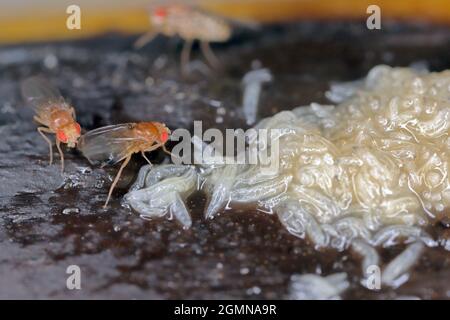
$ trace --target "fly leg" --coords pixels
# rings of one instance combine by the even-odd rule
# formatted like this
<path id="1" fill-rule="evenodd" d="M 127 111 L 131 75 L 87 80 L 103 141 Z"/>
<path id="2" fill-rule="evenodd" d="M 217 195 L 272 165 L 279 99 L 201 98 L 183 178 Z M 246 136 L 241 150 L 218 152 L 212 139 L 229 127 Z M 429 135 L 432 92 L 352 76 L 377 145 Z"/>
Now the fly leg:
<path id="1" fill-rule="evenodd" d="M 60 155 L 61 161 L 61 173 L 65 172 L 64 171 L 64 155 L 61 149 L 60 142 L 57 138 L 56 140 L 56 144 L 58 151 Z"/>
<path id="2" fill-rule="evenodd" d="M 188 73 L 188 66 L 190 58 L 190 54 L 192 47 L 193 44 L 193 40 L 186 40 L 183 46 L 181 54 L 181 67 L 182 73 L 185 77 Z"/>
<path id="3" fill-rule="evenodd" d="M 37 130 L 40 134 L 45 140 L 48 143 L 49 147 L 49 152 L 50 158 L 49 165 L 51 165 L 53 161 L 53 154 L 52 143 L 49 138 L 45 136 L 44 132 L 47 133 L 53 133 L 53 131 L 45 127 L 38 127 Z"/>
<path id="4" fill-rule="evenodd" d="M 166 145 L 163 145 L 161 146 L 163 150 L 166 154 L 170 155 L 173 160 L 173 156 L 174 157 L 181 160 L 181 158 L 175 155 L 168 150 L 167 149 L 165 146 Z"/>
<path id="5" fill-rule="evenodd" d="M 148 163 L 149 163 L 150 167 L 152 167 L 153 166 L 151 162 L 146 156 L 144 151 L 141 151 L 141 154 Z"/>
<path id="6" fill-rule="evenodd" d="M 162 145 L 162 148 L 165 153 L 172 156 L 173 154 L 169 151 L 166 149 L 165 145 Z"/>
<path id="7" fill-rule="evenodd" d="M 219 60 L 218 59 L 213 52 L 208 42 L 205 41 L 201 41 L 200 43 L 200 47 L 203 54 L 207 61 L 212 67 L 217 68 L 220 64 Z"/>
<path id="8" fill-rule="evenodd" d="M 109 191 L 106 202 L 105 203 L 103 207 L 104 208 L 108 207 L 107 206 L 113 191 L 120 177 L 123 170 L 129 162 L 131 158 L 131 155 L 129 155 L 124 161 L 121 166 L 109 190 Z"/>
<path id="9" fill-rule="evenodd" d="M 158 33 L 152 32 L 154 31 L 149 31 L 137 39 L 133 45 L 135 49 L 139 49 L 146 45 L 146 44 L 150 42 L 155 38 Z"/>
<path id="10" fill-rule="evenodd" d="M 145 152 L 150 152 L 159 148 L 160 147 L 162 147 L 163 151 L 168 154 L 172 156 L 177 157 L 171 153 L 171 152 L 167 150 L 164 144 L 156 144 L 145 150 Z M 142 155 L 148 163 L 152 166 L 152 164 L 149 159 L 145 156 L 144 151 L 142 151 L 141 152 Z"/>
<path id="11" fill-rule="evenodd" d="M 70 111 L 72 116 L 75 121 L 76 121 L 76 113 L 74 108 L 72 107 L 71 106 Z"/>

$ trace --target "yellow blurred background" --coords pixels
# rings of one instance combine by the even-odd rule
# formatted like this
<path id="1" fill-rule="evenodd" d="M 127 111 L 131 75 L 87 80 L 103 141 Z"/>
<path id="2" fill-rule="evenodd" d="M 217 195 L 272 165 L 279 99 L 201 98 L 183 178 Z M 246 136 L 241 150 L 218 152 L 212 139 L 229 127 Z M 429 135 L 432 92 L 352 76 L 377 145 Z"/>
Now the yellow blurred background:
<path id="1" fill-rule="evenodd" d="M 148 7 L 155 1 L 147 0 L 36 0 L 5 0 L 0 1 L 0 43 L 17 43 L 33 41 L 79 38 L 114 31 L 129 33 L 139 33 L 149 30 Z M 243 20 L 266 22 L 276 22 L 303 19 L 364 19 L 368 17 L 366 10 L 369 5 L 375 4 L 381 7 L 382 19 L 398 19 L 412 21 L 425 21 L 446 24 L 450 24 L 450 0 L 380 0 L 376 1 L 366 0 L 208 0 L 188 1 L 183 1 L 193 3 L 219 14 Z M 67 30 L 66 25 L 66 19 L 70 16 L 66 12 L 67 6 L 75 4 L 81 8 L 81 30 Z"/>

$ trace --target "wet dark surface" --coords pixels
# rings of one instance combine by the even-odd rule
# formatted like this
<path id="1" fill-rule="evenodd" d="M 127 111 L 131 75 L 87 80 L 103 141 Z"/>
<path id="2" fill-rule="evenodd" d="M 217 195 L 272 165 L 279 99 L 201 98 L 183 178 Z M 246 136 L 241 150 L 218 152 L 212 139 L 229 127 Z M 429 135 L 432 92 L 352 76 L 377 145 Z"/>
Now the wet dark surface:
<path id="1" fill-rule="evenodd" d="M 384 25 L 382 31 L 369 31 L 360 23 L 326 25 L 315 23 L 303 23 L 294 25 L 266 27 L 258 31 L 240 31 L 231 42 L 212 46 L 222 62 L 222 70 L 208 70 L 196 48 L 194 52 L 191 75 L 187 78 L 180 77 L 178 60 L 181 43 L 160 37 L 141 51 L 130 50 L 135 37 L 112 35 L 83 41 L 0 48 L 0 298 L 186 298 L 190 299 L 221 298 L 286 298 L 290 276 L 295 273 L 318 273 L 327 274 L 344 271 L 350 275 L 351 287 L 342 298 L 450 298 L 450 253 L 443 248 L 427 249 L 411 273 L 409 282 L 396 290 L 386 288 L 379 292 L 371 292 L 360 285 L 360 259 L 350 252 L 316 251 L 305 241 L 290 235 L 273 216 L 246 209 L 225 212 L 213 220 L 206 220 L 201 217 L 205 200 L 201 193 L 192 196 L 188 202 L 193 216 L 193 228 L 184 231 L 175 221 L 164 220 L 146 221 L 131 211 L 120 206 L 120 199 L 144 162 L 138 155 L 128 167 L 108 209 L 100 209 L 117 168 L 94 168 L 76 151 L 66 151 L 66 173 L 61 177 L 58 161 L 49 167 L 47 145 L 35 130 L 31 111 L 26 108 L 19 95 L 19 82 L 26 77 L 38 73 L 47 76 L 76 107 L 79 121 L 86 129 L 119 122 L 152 120 L 164 122 L 172 129 L 181 127 L 192 129 L 194 120 L 202 120 L 204 128 L 246 128 L 240 107 L 242 95 L 241 78 L 255 65 L 270 68 L 274 81 L 265 85 L 261 98 L 261 116 L 269 116 L 276 112 L 312 102 L 327 103 L 324 93 L 331 82 L 351 80 L 364 76 L 373 66 L 383 63 L 395 66 L 405 66 L 425 61 L 432 70 L 450 69 L 450 30 L 445 27 Z M 66 287 L 66 268 L 73 264 L 80 266 L 82 273 L 82 290 L 69 291 Z M 450 235 L 445 226 L 439 224 L 430 231 L 444 242 Z M 404 248 L 400 246 L 382 253 L 385 263 Z M 164 154 L 156 152 L 149 157 L 156 162 L 168 161 Z"/>

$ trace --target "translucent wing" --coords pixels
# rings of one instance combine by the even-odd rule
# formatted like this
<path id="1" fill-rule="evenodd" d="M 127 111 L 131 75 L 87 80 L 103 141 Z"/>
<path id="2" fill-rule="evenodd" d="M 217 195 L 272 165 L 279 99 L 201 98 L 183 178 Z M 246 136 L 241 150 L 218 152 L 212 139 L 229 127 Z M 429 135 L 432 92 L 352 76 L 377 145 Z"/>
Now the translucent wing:
<path id="1" fill-rule="evenodd" d="M 133 151 L 133 147 L 143 142 L 144 140 L 140 138 L 135 138 L 133 130 L 135 123 L 127 123 L 123 124 L 107 126 L 92 130 L 81 136 L 78 143 L 78 148 L 89 161 L 93 164 L 100 164 L 103 166 L 117 163 L 126 158 Z"/>
<path id="2" fill-rule="evenodd" d="M 60 104 L 64 103 L 64 100 L 60 93 L 58 89 L 51 84 L 44 77 L 35 76 L 27 79 L 22 82 L 21 89 L 22 95 L 25 101 L 37 111 L 51 104 Z"/>

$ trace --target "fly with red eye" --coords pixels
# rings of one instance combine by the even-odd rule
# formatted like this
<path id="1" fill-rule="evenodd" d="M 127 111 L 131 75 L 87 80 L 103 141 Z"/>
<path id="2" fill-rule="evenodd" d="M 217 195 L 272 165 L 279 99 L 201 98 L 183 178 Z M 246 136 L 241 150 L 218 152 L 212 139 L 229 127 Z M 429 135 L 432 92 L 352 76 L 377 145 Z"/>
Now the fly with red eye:
<path id="1" fill-rule="evenodd" d="M 153 17 L 163 19 L 167 16 L 167 12 L 166 8 L 162 7 L 160 7 L 156 8 L 153 12 Z"/>
<path id="2" fill-rule="evenodd" d="M 193 44 L 197 39 L 200 43 L 200 48 L 207 61 L 212 67 L 216 67 L 220 64 L 219 61 L 212 51 L 209 44 L 211 42 L 225 42 L 230 39 L 232 31 L 232 27 L 230 19 L 218 16 L 210 12 L 203 10 L 198 7 L 182 3 L 176 3 L 156 7 L 151 11 L 150 16 L 151 30 L 143 35 L 135 42 L 134 46 L 137 50 L 150 42 L 156 35 L 161 34 L 169 37 L 178 36 L 185 40 L 181 54 L 181 71 L 185 76 L 187 73 L 187 69 Z"/>
<path id="3" fill-rule="evenodd" d="M 58 89 L 51 85 L 45 78 L 39 77 L 31 77 L 22 82 L 21 89 L 24 100 L 32 107 L 35 112 L 34 120 L 41 125 L 37 130 L 49 145 L 50 165 L 53 161 L 53 148 L 52 143 L 45 133 L 56 134 L 56 146 L 61 158 L 61 171 L 64 171 L 64 155 L 61 149 L 60 143 L 66 144 L 70 148 L 75 147 L 81 134 L 81 127 L 76 121 L 75 111 L 73 107 L 68 104 L 61 95 Z"/>
<path id="4" fill-rule="evenodd" d="M 58 130 L 56 134 L 57 139 L 60 141 L 64 143 L 67 143 L 68 139 L 66 135 L 63 130 Z"/>
<path id="5" fill-rule="evenodd" d="M 121 175 L 124 168 L 126 167 L 134 153 L 140 153 L 149 164 L 151 164 L 150 160 L 146 157 L 145 152 L 151 152 L 161 147 L 165 153 L 172 154 L 164 147 L 169 138 L 170 131 L 163 123 L 155 122 L 141 122 L 139 123 L 130 123 L 108 126 L 92 130 L 81 136 L 78 144 L 78 148 L 89 161 L 92 164 L 100 164 L 102 167 L 106 165 L 112 165 L 123 162 L 109 190 L 107 199 L 103 207 L 106 207 L 109 201 L 113 191 Z"/>
<path id="6" fill-rule="evenodd" d="M 167 132 L 163 132 L 162 134 L 161 132 L 160 140 L 164 143 L 168 140 L 169 134 Z"/>

